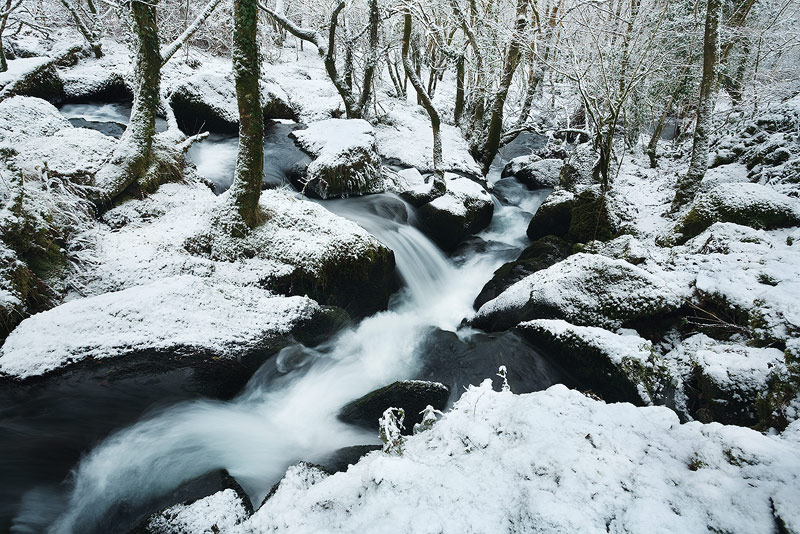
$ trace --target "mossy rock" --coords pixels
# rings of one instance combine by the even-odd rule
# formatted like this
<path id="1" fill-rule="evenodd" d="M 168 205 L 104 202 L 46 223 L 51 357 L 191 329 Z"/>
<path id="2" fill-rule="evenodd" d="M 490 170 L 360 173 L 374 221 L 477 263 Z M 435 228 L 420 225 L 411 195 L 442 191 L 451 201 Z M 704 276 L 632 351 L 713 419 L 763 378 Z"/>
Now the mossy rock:
<path id="1" fill-rule="evenodd" d="M 388 407 L 401 408 L 405 411 L 404 434 L 410 434 L 415 424 L 421 422 L 421 412 L 429 405 L 439 410 L 443 410 L 446 406 L 450 393 L 449 388 L 440 383 L 414 380 L 396 382 L 374 391 L 345 405 L 340 411 L 337 417 L 343 422 L 377 430 L 379 429 L 379 419 Z"/>
<path id="2" fill-rule="evenodd" d="M 301 268 L 296 269 L 291 274 L 272 281 L 269 287 L 282 295 L 306 295 L 320 303 L 341 308 L 354 317 L 359 318 L 367 316 L 387 308 L 394 285 L 395 260 L 393 251 L 383 246 L 374 246 L 366 253 L 357 257 L 346 255 L 329 260 L 319 267 L 317 272 L 309 272 Z"/>
<path id="3" fill-rule="evenodd" d="M 422 230 L 438 245 L 447 252 L 452 252 L 468 235 L 477 233 L 489 225 L 493 217 L 494 205 L 490 195 L 481 185 L 467 178 L 448 173 L 445 176 L 447 189 L 444 194 L 419 207 L 418 216 L 422 223 Z"/>
<path id="4" fill-rule="evenodd" d="M 1 344 L 14 328 L 24 319 L 32 314 L 47 310 L 53 306 L 57 298 L 55 292 L 46 284 L 23 262 L 17 259 L 11 251 L 6 248 L 0 259 L 0 288 L 9 294 L 10 298 L 4 300 L 4 305 L 0 307 L 0 342 Z"/>
<path id="5" fill-rule="evenodd" d="M 593 392 L 608 402 L 629 402 L 638 406 L 646 405 L 663 399 L 664 393 L 671 381 L 667 369 L 656 357 L 651 342 L 634 336 L 622 336 L 596 328 L 576 327 L 560 321 L 541 320 L 522 323 L 516 327 L 516 331 L 535 346 L 540 348 L 577 381 L 576 386 Z M 634 356 L 618 356 L 621 350 L 614 346 L 615 356 L 610 353 L 611 346 L 596 342 L 599 331 L 607 338 L 635 339 L 641 343 Z M 550 328 L 550 324 L 559 324 L 559 328 Z M 589 331 L 589 335 L 581 334 Z"/>
<path id="6" fill-rule="evenodd" d="M 595 240 L 606 241 L 614 237 L 611 218 L 609 213 L 607 197 L 598 185 L 583 189 L 576 197 L 571 207 L 571 214 L 569 227 L 566 238 L 572 242 L 584 243 Z"/>
<path id="7" fill-rule="evenodd" d="M 496 270 L 492 278 L 483 288 L 475 300 L 473 305 L 475 309 L 479 309 L 483 304 L 493 299 L 514 283 L 533 273 L 547 268 L 569 256 L 571 252 L 571 245 L 557 236 L 550 235 L 539 239 L 533 243 L 522 252 L 517 260 L 505 264 Z"/>
<path id="8" fill-rule="evenodd" d="M 710 190 L 698 195 L 688 212 L 676 227 L 675 231 L 684 241 L 696 236 L 716 222 L 730 222 L 758 229 L 771 229 L 796 226 L 800 225 L 800 206 L 797 201 L 766 186 L 748 183 L 725 183 L 716 186 Z"/>
<path id="9" fill-rule="evenodd" d="M 565 238 L 571 226 L 572 213 L 572 209 L 575 199 L 574 194 L 563 189 L 560 189 L 553 192 L 538 209 L 531 220 L 528 227 L 527 232 L 528 237 L 534 241 L 549 235 Z"/>

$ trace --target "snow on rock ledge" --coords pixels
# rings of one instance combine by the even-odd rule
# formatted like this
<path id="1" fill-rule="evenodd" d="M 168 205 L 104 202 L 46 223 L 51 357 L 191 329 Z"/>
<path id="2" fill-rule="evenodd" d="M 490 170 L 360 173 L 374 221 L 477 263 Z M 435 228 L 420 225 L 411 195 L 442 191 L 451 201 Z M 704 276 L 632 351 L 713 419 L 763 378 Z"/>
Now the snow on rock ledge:
<path id="1" fill-rule="evenodd" d="M 611 402 L 622 401 L 650 405 L 659 400 L 661 392 L 670 381 L 668 373 L 655 354 L 652 343 L 633 333 L 622 335 L 597 327 L 576 326 L 562 320 L 539 319 L 520 323 L 517 328 L 523 336 L 534 343 L 549 348 L 548 353 L 557 357 L 567 369 L 606 401 Z"/>
<path id="2" fill-rule="evenodd" d="M 502 172 L 501 177 L 507 177 L 512 176 L 518 180 L 531 190 L 547 188 L 552 188 L 559 184 L 559 180 L 561 169 L 564 162 L 560 159 L 542 159 L 535 155 L 521 156 L 513 159 L 507 163 Z"/>
<path id="3" fill-rule="evenodd" d="M 435 242 L 446 251 L 452 251 L 467 235 L 475 233 L 487 227 L 491 221 L 494 207 L 490 194 L 479 184 L 469 179 L 454 174 L 446 173 L 445 178 L 447 190 L 445 194 L 419 207 L 418 214 L 426 226 L 426 231 Z"/>
<path id="4" fill-rule="evenodd" d="M 0 143 L 13 144 L 31 137 L 40 136 L 50 136 L 62 129 L 72 127 L 68 120 L 60 114 L 57 108 L 48 102 L 38 98 L 22 96 L 16 96 L 0 102 Z"/>
<path id="5" fill-rule="evenodd" d="M 229 284 L 266 287 L 283 294 L 307 295 L 321 303 L 339 306 L 354 314 L 367 315 L 385 307 L 392 289 L 394 272 L 394 254 L 357 224 L 335 215 L 323 207 L 285 190 L 266 190 L 261 192 L 260 207 L 268 215 L 266 221 L 244 239 L 225 239 L 220 235 L 211 235 L 213 214 L 226 195 L 217 197 L 206 187 L 195 182 L 184 184 L 163 184 L 157 192 L 142 200 L 130 201 L 106 213 L 104 219 L 108 225 L 101 226 L 96 235 L 86 236 L 96 243 L 87 259 L 93 266 L 83 277 L 84 290 L 91 294 L 120 290 L 160 278 L 185 274 L 210 277 Z"/>
<path id="6" fill-rule="evenodd" d="M 38 376 L 82 360 L 120 357 L 145 351 L 195 353 L 220 357 L 233 357 L 268 346 L 303 322 L 311 320 L 321 309 L 317 303 L 306 297 L 278 297 L 263 289 L 225 284 L 191 276 L 180 276 L 93 297 L 71 301 L 26 319 L 11 333 L 0 351 L 0 373 L 19 378 Z"/>
<path id="7" fill-rule="evenodd" d="M 456 404 L 432 429 L 407 439 L 401 456 L 372 452 L 346 472 L 327 477 L 310 466 L 291 467 L 273 495 L 248 521 L 223 532 L 240 534 L 338 532 L 437 532 L 447 534 L 498 532 L 598 533 L 623 532 L 634 534 L 727 532 L 733 534 L 773 534 L 777 519 L 788 525 L 798 525 L 800 511 L 792 504 L 800 501 L 800 459 L 797 438 L 764 435 L 746 428 L 694 423 L 680 424 L 674 412 L 662 407 L 637 408 L 629 404 L 605 404 L 557 384 L 545 391 L 523 395 L 493 392 L 486 383 L 469 389 Z"/>
<path id="8" fill-rule="evenodd" d="M 716 222 L 729 222 L 757 228 L 780 228 L 800 225 L 800 202 L 776 191 L 772 187 L 751 183 L 722 183 L 705 192 L 699 194 L 677 228 L 677 232 L 688 238 L 694 237 Z"/>
<path id="9" fill-rule="evenodd" d="M 113 151 L 117 143 L 114 139 L 97 131 L 84 128 L 74 128 L 70 126 L 60 130 L 52 135 L 30 138 L 17 145 L 18 155 L 16 159 L 19 166 L 23 168 L 47 167 L 48 171 L 53 175 L 73 179 L 78 179 L 90 177 L 99 170 Z"/>
<path id="10" fill-rule="evenodd" d="M 248 517 L 248 511 L 241 498 L 233 489 L 226 489 L 215 494 L 188 504 L 180 504 L 170 507 L 150 518 L 143 530 L 148 534 L 209 534 L 229 532 Z"/>
<path id="11" fill-rule="evenodd" d="M 676 310 L 684 302 L 685 290 L 681 287 L 668 285 L 665 280 L 623 260 L 617 260 L 594 254 L 578 253 L 546 269 L 530 275 L 511 286 L 498 296 L 481 307 L 473 320 L 473 325 L 486 330 L 500 330 L 509 328 L 525 320 L 540 318 L 561 318 L 580 326 L 597 326 L 614 330 L 632 321 L 660 315 Z"/>
<path id="12" fill-rule="evenodd" d="M 375 129 L 364 119 L 329 119 L 312 123 L 304 130 L 297 130 L 290 134 L 301 148 L 316 159 L 308 166 L 306 177 L 297 184 L 299 188 L 323 199 L 380 192 L 384 191 L 383 176 L 381 170 L 381 163 L 375 140 Z"/>

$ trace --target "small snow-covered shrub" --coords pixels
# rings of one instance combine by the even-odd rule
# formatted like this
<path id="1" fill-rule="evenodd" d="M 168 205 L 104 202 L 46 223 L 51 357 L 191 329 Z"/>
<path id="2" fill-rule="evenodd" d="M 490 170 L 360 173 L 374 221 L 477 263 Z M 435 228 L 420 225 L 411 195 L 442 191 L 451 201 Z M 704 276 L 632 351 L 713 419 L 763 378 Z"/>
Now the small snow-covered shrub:
<path id="1" fill-rule="evenodd" d="M 405 438 L 402 434 L 402 430 L 405 428 L 403 424 L 405 417 L 405 411 L 401 408 L 393 408 L 391 407 L 386 409 L 379 421 L 379 435 L 380 439 L 383 444 L 383 453 L 390 454 L 401 455 Z"/>

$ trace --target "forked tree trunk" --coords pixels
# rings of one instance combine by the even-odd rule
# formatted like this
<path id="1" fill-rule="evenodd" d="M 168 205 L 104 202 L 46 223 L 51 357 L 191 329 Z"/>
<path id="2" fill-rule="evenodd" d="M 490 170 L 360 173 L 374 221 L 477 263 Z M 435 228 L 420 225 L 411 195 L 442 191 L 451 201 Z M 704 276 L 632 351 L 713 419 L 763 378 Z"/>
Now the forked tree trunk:
<path id="1" fill-rule="evenodd" d="M 405 13 L 404 18 L 404 24 L 402 46 L 402 60 L 406 75 L 416 92 L 418 97 L 429 116 L 431 124 L 433 137 L 433 152 L 434 180 L 433 189 L 440 195 L 446 191 L 446 184 L 444 179 L 442 147 L 440 128 L 440 117 L 424 87 L 423 83 L 417 74 L 409 54 L 411 38 L 412 21 L 410 13 Z"/>
<path id="2" fill-rule="evenodd" d="M 133 21 L 137 44 L 133 78 L 134 82 L 134 97 L 130 121 L 111 158 L 97 173 L 95 180 L 105 198 L 99 200 L 103 203 L 112 200 L 134 182 L 144 177 L 151 163 L 153 139 L 155 132 L 155 122 L 160 98 L 160 74 L 162 59 L 160 53 L 156 9 L 158 0 L 131 0 L 129 7 Z"/>
<path id="3" fill-rule="evenodd" d="M 503 110 L 507 95 L 515 72 L 519 63 L 520 48 L 522 34 L 527 24 L 525 16 L 527 9 L 527 2 L 523 0 L 518 0 L 516 10 L 516 24 L 507 51 L 499 86 L 494 95 L 491 108 L 491 117 L 485 143 L 480 153 L 480 157 L 484 174 L 487 174 L 500 145 L 503 123 Z"/>
<path id="4" fill-rule="evenodd" d="M 680 181 L 673 204 L 673 210 L 693 200 L 707 169 L 712 129 L 712 117 L 715 101 L 720 51 L 720 42 L 719 27 L 722 0 L 708 0 L 704 36 L 703 68 L 691 159 L 688 171 L 685 177 Z"/>
<path id="5" fill-rule="evenodd" d="M 232 57 L 239 116 L 239 140 L 236 166 L 233 183 L 230 189 L 230 198 L 243 221 L 250 229 L 257 226 L 261 220 L 259 206 L 263 169 L 264 124 L 259 89 L 260 67 L 257 40 L 258 0 L 234 0 Z"/>

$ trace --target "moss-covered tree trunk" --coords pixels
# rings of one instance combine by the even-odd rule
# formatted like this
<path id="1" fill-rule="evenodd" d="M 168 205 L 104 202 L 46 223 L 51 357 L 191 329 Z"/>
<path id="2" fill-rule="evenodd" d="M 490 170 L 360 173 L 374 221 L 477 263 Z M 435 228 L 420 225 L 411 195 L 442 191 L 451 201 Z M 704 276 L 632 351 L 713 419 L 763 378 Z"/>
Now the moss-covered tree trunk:
<path id="1" fill-rule="evenodd" d="M 703 62 L 703 72 L 700 87 L 700 93 L 697 111 L 697 119 L 694 133 L 692 154 L 689 169 L 686 175 L 680 182 L 673 204 L 673 209 L 693 200 L 707 169 L 712 129 L 712 117 L 715 101 L 716 90 L 720 52 L 720 42 L 719 25 L 721 14 L 722 0 L 708 0 L 704 35 Z"/>
<path id="2" fill-rule="evenodd" d="M 239 215 L 248 227 L 253 228 L 260 222 L 259 201 L 263 170 L 264 125 L 259 91 L 260 65 L 257 38 L 258 5 L 256 0 L 234 0 L 233 47 L 232 51 L 233 67 L 240 123 L 238 152 L 234 179 L 229 194 Z"/>
<path id="3" fill-rule="evenodd" d="M 503 124 L 503 110 L 511 83 L 519 62 L 520 49 L 522 34 L 527 24 L 525 16 L 527 9 L 527 2 L 523 0 L 518 0 L 516 10 L 516 22 L 514 31 L 507 50 L 499 86 L 494 95 L 491 108 L 491 115 L 485 144 L 480 152 L 480 158 L 484 174 L 488 173 L 491 164 L 499 148 Z"/>
<path id="4" fill-rule="evenodd" d="M 111 158 L 98 172 L 95 178 L 96 183 L 100 188 L 105 201 L 112 200 L 133 183 L 144 178 L 152 161 L 152 148 L 160 94 L 160 79 L 162 60 L 160 53 L 156 7 L 159 0 L 132 0 L 128 4 L 134 25 L 136 41 L 136 54 L 134 68 L 134 96 L 130 122 Z"/>

